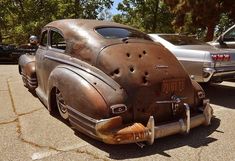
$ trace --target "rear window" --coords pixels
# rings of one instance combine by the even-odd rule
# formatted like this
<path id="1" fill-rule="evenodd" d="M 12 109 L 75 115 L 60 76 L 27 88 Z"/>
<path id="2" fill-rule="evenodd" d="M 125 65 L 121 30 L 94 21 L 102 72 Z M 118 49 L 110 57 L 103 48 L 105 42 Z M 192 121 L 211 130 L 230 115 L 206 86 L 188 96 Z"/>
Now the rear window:
<path id="1" fill-rule="evenodd" d="M 160 37 L 173 44 L 174 45 L 178 46 L 185 45 L 206 45 L 208 44 L 204 42 L 196 39 L 195 38 L 182 35 L 159 35 Z"/>
<path id="2" fill-rule="evenodd" d="M 105 38 L 107 39 L 111 39 L 128 38 L 139 38 L 141 39 L 152 40 L 148 37 L 149 36 L 139 31 L 132 29 L 126 28 L 110 27 L 104 27 L 100 28 L 96 28 L 95 30 L 101 35 Z"/>

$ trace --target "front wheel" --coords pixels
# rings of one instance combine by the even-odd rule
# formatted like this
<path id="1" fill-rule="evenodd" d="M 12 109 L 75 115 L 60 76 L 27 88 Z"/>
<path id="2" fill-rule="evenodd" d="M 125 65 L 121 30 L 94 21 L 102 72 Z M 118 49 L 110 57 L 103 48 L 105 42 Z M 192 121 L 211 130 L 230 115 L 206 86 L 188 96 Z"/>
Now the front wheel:
<path id="1" fill-rule="evenodd" d="M 67 106 L 60 91 L 57 89 L 56 90 L 56 99 L 57 107 L 62 118 L 66 120 L 68 119 L 68 113 Z"/>

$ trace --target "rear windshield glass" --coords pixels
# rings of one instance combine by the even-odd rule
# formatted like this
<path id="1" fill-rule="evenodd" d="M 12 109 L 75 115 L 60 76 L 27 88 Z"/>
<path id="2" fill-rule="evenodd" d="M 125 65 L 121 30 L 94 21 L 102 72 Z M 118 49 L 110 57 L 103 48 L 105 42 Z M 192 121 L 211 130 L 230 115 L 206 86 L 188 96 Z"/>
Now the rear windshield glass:
<path id="1" fill-rule="evenodd" d="M 101 28 L 96 28 L 95 30 L 101 35 L 105 38 L 107 39 L 111 39 L 126 38 L 139 38 L 153 41 L 149 38 L 149 36 L 139 31 L 127 28 L 110 27 L 103 27 Z"/>
<path id="2" fill-rule="evenodd" d="M 158 35 L 167 41 L 173 44 L 174 45 L 178 46 L 183 45 L 206 45 L 208 44 L 204 42 L 196 39 L 195 38 L 182 35 Z"/>

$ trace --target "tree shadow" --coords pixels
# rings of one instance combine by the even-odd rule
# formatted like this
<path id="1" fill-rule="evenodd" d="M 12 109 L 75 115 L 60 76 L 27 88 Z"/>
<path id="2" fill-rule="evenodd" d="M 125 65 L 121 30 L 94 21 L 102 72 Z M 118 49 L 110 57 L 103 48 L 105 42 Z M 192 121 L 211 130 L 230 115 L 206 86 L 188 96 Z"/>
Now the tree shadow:
<path id="1" fill-rule="evenodd" d="M 195 148 L 199 148 L 203 146 L 206 146 L 211 143 L 218 140 L 209 136 L 214 132 L 217 132 L 224 133 L 220 131 L 215 130 L 219 127 L 220 123 L 220 119 L 216 118 L 212 118 L 212 123 L 209 127 L 201 126 L 194 129 L 193 130 L 192 128 L 190 133 L 186 135 L 179 134 L 159 139 L 155 139 L 155 143 L 153 145 L 149 146 L 145 146 L 144 148 L 140 148 L 137 144 L 112 145 L 110 145 L 93 139 L 75 130 L 75 135 L 97 148 L 108 153 L 110 159 L 120 160 L 127 159 L 136 158 L 158 154 L 167 157 L 172 157 L 165 151 L 172 149 L 179 148 L 183 146 L 189 146 Z"/>
<path id="2" fill-rule="evenodd" d="M 235 100 L 234 102 L 235 96 L 235 86 L 230 86 L 223 84 L 206 84 L 208 85 L 203 84 L 202 86 L 205 91 L 206 95 L 206 97 L 210 99 L 210 103 L 217 105 L 222 106 L 226 108 L 235 109 Z"/>

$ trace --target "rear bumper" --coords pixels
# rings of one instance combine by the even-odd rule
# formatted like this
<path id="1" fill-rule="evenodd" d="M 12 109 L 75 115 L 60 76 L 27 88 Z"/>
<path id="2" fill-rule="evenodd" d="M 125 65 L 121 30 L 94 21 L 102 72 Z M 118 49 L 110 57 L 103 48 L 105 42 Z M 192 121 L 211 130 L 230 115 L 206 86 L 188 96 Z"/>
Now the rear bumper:
<path id="1" fill-rule="evenodd" d="M 204 109 L 202 113 L 192 117 L 190 117 L 190 108 L 186 103 L 185 105 L 186 119 L 180 119 L 179 121 L 165 124 L 157 126 L 155 126 L 155 121 L 153 116 L 150 116 L 146 127 L 140 123 L 134 123 L 130 125 L 123 125 L 122 120 L 120 116 L 113 117 L 113 118 L 98 120 L 94 122 L 90 120 L 84 123 L 86 116 L 79 116 L 80 118 L 83 117 L 82 120 L 83 122 L 74 117 L 74 109 L 68 108 L 70 117 L 70 121 L 73 126 L 77 127 L 78 130 L 87 134 L 97 139 L 109 144 L 122 144 L 142 142 L 144 141 L 151 145 L 154 143 L 154 139 L 163 137 L 179 133 L 187 133 L 193 128 L 202 125 L 209 125 L 211 121 L 212 113 L 213 111 L 209 103 L 206 103 Z M 88 125 L 89 122 L 93 122 L 93 123 L 86 128 L 81 124 Z M 80 124 L 77 123 L 80 122 Z"/>
<path id="2" fill-rule="evenodd" d="M 217 81 L 221 81 L 235 79 L 235 70 L 233 71 L 220 71 L 222 72 L 219 71 L 215 72 L 212 77 L 211 79 L 212 83 L 214 80 L 216 82 Z"/>
<path id="3" fill-rule="evenodd" d="M 214 82 L 218 82 L 226 80 L 235 79 L 235 67 L 233 68 L 228 68 L 230 69 L 224 68 L 220 68 L 216 69 L 212 68 L 204 68 L 203 72 L 206 77 L 203 77 L 203 81 L 206 82 L 210 81 Z"/>

